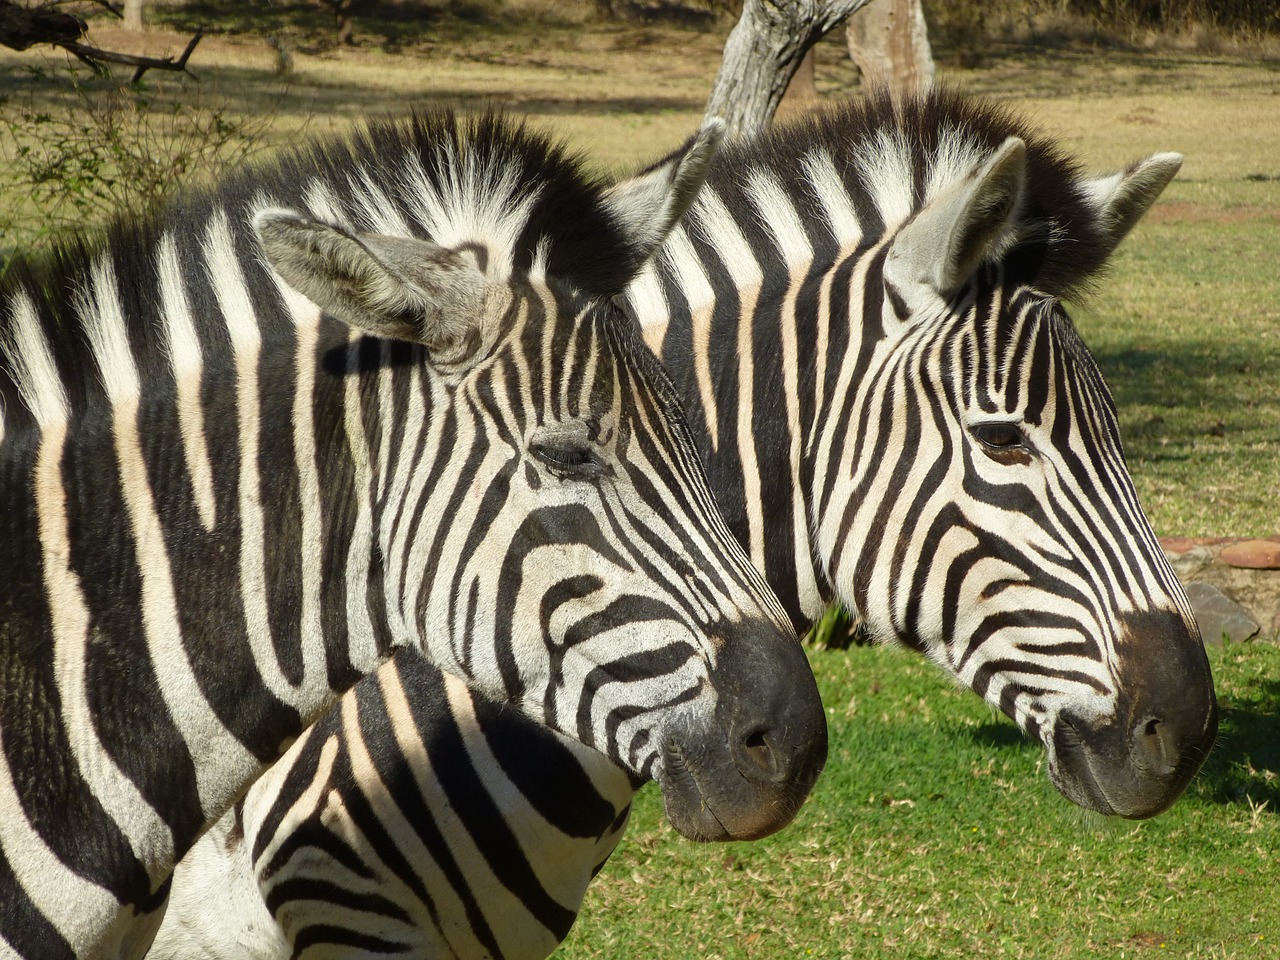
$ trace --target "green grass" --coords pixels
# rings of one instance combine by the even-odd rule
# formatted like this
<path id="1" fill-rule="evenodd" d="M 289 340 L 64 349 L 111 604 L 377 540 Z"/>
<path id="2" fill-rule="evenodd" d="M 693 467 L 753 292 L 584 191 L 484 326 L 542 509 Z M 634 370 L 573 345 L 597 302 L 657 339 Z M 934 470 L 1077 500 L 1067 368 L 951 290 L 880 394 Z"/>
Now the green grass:
<path id="1" fill-rule="evenodd" d="M 758 843 L 703 847 L 683 840 L 661 821 L 660 797 L 652 787 L 642 792 L 626 840 L 592 887 L 579 923 L 557 956 L 561 960 L 593 958 L 879 958 L 950 957 L 1103 958 L 1136 957 L 1257 958 L 1280 956 L 1280 648 L 1259 644 L 1227 647 L 1212 654 L 1223 712 L 1219 745 L 1195 784 L 1167 814 L 1136 824 L 1085 815 L 1055 793 L 1042 770 L 1042 751 L 968 692 L 953 687 L 930 665 L 901 650 L 866 647 L 811 655 L 828 710 L 832 747 L 827 770 L 797 821 L 780 835 Z"/>
<path id="2" fill-rule="evenodd" d="M 1280 529 L 1280 275 L 1280 219 L 1273 213 L 1247 213 L 1240 217 L 1223 212 L 1205 220 L 1161 219 L 1140 226 L 1117 254 L 1113 272 L 1093 306 L 1073 312 L 1115 395 L 1128 459 L 1143 504 L 1158 532 L 1185 535 L 1270 535 Z M 1275 204 L 1277 185 L 1266 183 L 1254 190 Z"/>

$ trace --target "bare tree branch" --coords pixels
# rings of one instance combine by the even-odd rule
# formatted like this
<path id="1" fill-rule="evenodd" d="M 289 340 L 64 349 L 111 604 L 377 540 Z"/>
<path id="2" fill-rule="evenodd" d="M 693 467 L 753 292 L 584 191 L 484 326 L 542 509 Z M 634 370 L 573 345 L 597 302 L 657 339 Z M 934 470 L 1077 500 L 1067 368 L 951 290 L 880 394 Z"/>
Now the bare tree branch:
<path id="1" fill-rule="evenodd" d="M 65 49 L 98 72 L 104 72 L 103 63 L 118 63 L 136 67 L 132 80 L 135 84 L 150 69 L 180 71 L 194 76 L 187 68 L 187 61 L 202 37 L 202 30 L 197 30 L 179 57 L 152 58 L 100 49 L 82 41 L 88 26 L 82 17 L 54 10 L 54 2 L 28 7 L 6 0 L 0 0 L 0 45 L 21 51 L 38 44 L 46 44 Z M 118 14 L 106 0 L 92 0 L 97 3 Z"/>
<path id="2" fill-rule="evenodd" d="M 768 126 L 789 83 L 807 52 L 821 37 L 871 0 L 745 0 L 741 17 L 727 40 L 721 66 L 715 79 L 706 109 L 707 117 L 719 116 L 727 122 L 729 136 L 756 134 Z"/>

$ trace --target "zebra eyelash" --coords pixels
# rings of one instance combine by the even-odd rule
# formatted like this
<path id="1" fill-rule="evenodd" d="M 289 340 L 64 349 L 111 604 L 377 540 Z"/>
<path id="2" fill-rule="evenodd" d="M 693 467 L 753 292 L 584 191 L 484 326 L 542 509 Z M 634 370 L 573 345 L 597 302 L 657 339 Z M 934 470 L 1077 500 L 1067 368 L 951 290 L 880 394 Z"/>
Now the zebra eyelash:
<path id="1" fill-rule="evenodd" d="M 591 446 L 580 443 L 567 442 L 558 444 L 538 443 L 531 444 L 529 449 L 531 454 L 558 475 L 565 478 L 590 480 L 598 478 L 603 472 L 603 464 L 599 455 Z"/>
<path id="2" fill-rule="evenodd" d="M 1029 463 L 1034 449 L 1025 433 L 1016 423 L 1009 421 L 989 421 L 984 423 L 975 424 L 970 427 L 970 433 L 978 442 L 984 453 L 998 462 L 1008 464 L 1016 463 L 1023 464 Z"/>

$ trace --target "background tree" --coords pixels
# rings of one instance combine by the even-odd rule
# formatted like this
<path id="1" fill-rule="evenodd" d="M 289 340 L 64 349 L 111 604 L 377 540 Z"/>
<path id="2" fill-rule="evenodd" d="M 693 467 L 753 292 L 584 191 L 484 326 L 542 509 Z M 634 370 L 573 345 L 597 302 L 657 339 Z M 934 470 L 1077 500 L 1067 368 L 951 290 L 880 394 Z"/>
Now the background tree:
<path id="1" fill-rule="evenodd" d="M 85 42 L 87 24 L 83 18 L 60 9 L 57 0 L 26 5 L 6 0 L 0 0 L 0 45 L 21 51 L 32 46 L 46 44 L 65 49 L 99 73 L 105 73 L 107 63 L 118 63 L 135 67 L 133 82 L 137 82 L 148 69 L 188 72 L 186 64 L 202 35 L 199 30 L 192 36 L 182 54 L 177 57 L 146 57 L 102 49 Z M 98 2 L 98 6 L 104 6 L 118 16 L 118 11 L 104 2 Z"/>
<path id="2" fill-rule="evenodd" d="M 340 45 L 349 46 L 354 45 L 354 24 L 353 20 L 359 0 L 314 0 L 321 8 L 330 10 L 334 14 L 337 33 L 337 40 Z"/>
<path id="3" fill-rule="evenodd" d="M 794 75 L 812 46 L 829 31 L 871 0 L 745 0 L 741 16 L 727 39 L 721 66 L 713 83 L 706 110 L 707 117 L 719 116 L 727 122 L 729 135 L 752 135 L 765 129 L 771 121 Z"/>
<path id="4" fill-rule="evenodd" d="M 860 70 L 864 85 L 888 88 L 895 96 L 925 91 L 931 86 L 935 71 L 921 0 L 878 0 L 860 10 L 848 19 L 846 38 L 850 56 Z"/>

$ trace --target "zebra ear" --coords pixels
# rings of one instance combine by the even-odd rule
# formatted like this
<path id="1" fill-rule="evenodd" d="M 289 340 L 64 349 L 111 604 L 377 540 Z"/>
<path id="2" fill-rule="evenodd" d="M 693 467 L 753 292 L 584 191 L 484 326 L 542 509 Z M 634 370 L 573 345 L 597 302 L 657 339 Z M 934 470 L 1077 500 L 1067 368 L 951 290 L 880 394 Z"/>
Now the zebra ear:
<path id="1" fill-rule="evenodd" d="M 985 260 L 997 258 L 1017 241 L 1017 219 L 1022 203 L 1026 177 L 1026 146 L 1020 138 L 1010 136 L 993 155 L 970 174 L 930 200 L 895 237 L 886 259 L 886 276 L 900 287 L 919 283 L 931 288 L 945 299 L 951 296 Z"/>
<path id="2" fill-rule="evenodd" d="M 654 166 L 614 185 L 606 192 L 604 201 L 615 221 L 639 249 L 641 263 L 647 259 L 661 243 L 691 205 L 703 185 L 711 163 L 723 139 L 726 127 L 723 119 L 711 118 L 685 145 Z"/>
<path id="3" fill-rule="evenodd" d="M 286 283 L 330 315 L 374 336 L 415 342 L 427 346 L 433 361 L 455 365 L 475 351 L 488 281 L 469 255 L 419 239 L 372 234 L 354 235 L 336 227 L 305 218 L 292 210 L 266 209 L 256 215 L 253 223 L 268 262 Z"/>
<path id="4" fill-rule="evenodd" d="M 1122 172 L 1086 180 L 1081 185 L 1090 204 L 1095 207 L 1108 250 L 1114 249 L 1148 210 L 1180 169 L 1183 159 L 1182 154 L 1167 152 L 1155 154 L 1137 162 Z"/>

